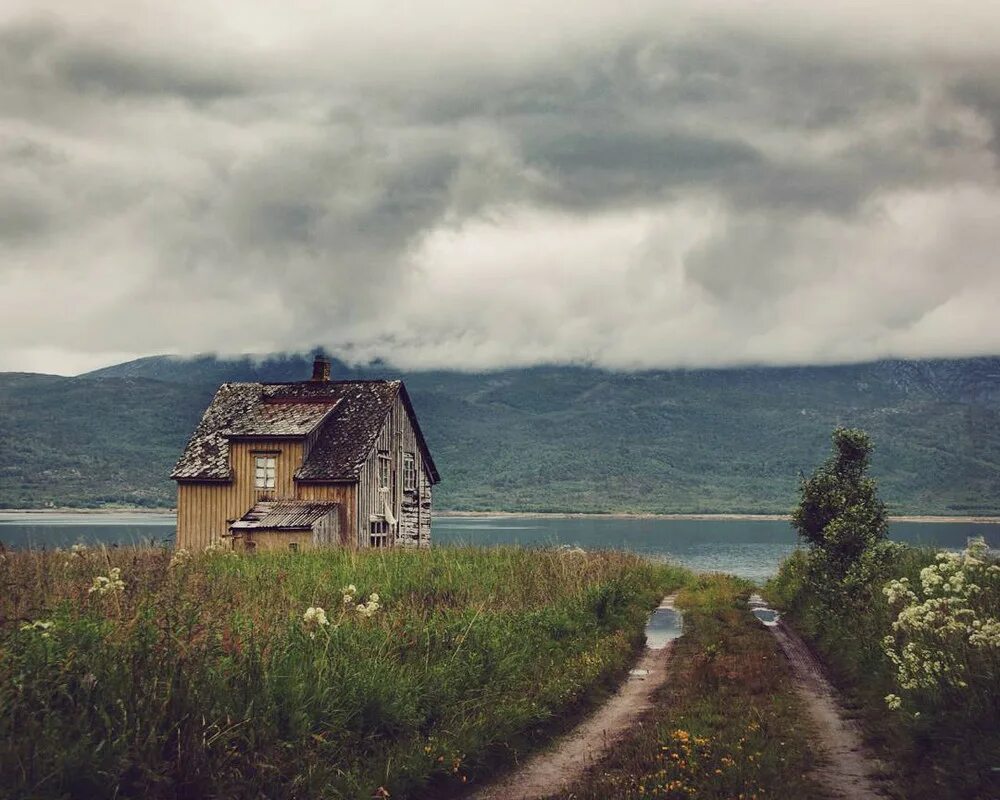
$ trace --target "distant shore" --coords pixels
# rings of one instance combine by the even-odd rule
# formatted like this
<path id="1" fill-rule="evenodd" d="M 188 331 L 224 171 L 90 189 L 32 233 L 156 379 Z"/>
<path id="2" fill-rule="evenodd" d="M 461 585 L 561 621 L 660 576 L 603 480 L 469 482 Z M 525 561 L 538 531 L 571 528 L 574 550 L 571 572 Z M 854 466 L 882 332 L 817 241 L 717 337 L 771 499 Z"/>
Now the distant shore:
<path id="1" fill-rule="evenodd" d="M 588 519 L 710 521 L 790 521 L 790 514 L 702 513 L 667 513 L 613 512 L 606 513 L 584 512 L 550 512 L 472 511 L 442 510 L 432 512 L 437 517 L 519 518 L 524 519 Z M 121 507 L 93 509 L 66 507 L 51 508 L 0 509 L 0 515 L 5 513 L 20 514 L 79 514 L 83 515 L 130 514 L 176 514 L 176 508 Z M 889 516 L 890 522 L 1000 524 L 1000 516 L 974 515 L 965 516 L 955 515 L 923 515 L 902 514 Z"/>
<path id="2" fill-rule="evenodd" d="M 619 512 L 603 513 L 581 512 L 518 512 L 496 511 L 463 511 L 444 510 L 434 512 L 435 516 L 444 517 L 459 517 L 553 519 L 679 520 L 706 521 L 789 521 L 792 517 L 788 514 L 708 513 L 637 513 Z M 952 523 L 1000 524 L 1000 516 L 913 515 L 902 514 L 889 516 L 890 522 L 929 522 Z"/>

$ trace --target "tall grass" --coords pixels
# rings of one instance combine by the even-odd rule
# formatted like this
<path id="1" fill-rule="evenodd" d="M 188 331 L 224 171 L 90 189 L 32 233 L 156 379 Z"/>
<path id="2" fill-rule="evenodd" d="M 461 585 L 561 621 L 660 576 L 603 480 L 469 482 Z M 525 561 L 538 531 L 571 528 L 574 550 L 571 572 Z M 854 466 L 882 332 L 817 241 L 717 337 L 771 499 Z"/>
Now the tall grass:
<path id="1" fill-rule="evenodd" d="M 651 604 L 686 578 L 682 569 L 653 566 L 627 554 L 468 548 L 410 552 L 330 551 L 245 557 L 210 553 L 171 564 L 171 552 L 139 549 L 8 553 L 0 562 L 0 794 L 12 797 L 358 797 L 435 795 L 477 778 L 532 744 L 531 738 L 627 666 Z M 105 575 L 120 568 L 124 591 L 89 592 L 96 576 Z M 308 623 L 302 616 L 308 607 L 324 608 L 331 625 Z M 375 592 L 381 607 L 369 618 L 355 609 Z M 344 604 L 343 587 L 355 585 L 352 603 Z"/>

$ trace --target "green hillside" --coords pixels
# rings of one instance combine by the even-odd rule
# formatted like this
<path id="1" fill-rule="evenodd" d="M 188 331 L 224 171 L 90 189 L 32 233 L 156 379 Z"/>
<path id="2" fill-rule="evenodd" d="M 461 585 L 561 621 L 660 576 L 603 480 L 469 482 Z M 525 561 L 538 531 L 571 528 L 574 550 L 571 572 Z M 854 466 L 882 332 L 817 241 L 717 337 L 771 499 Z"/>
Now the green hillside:
<path id="1" fill-rule="evenodd" d="M 895 512 L 971 514 L 1000 513 L 1000 358 L 927 362 L 882 362 L 848 366 L 613 373 L 589 368 L 545 367 L 480 374 L 426 372 L 403 374 L 443 477 L 434 502 L 437 508 L 552 511 L 783 512 L 793 503 L 798 474 L 812 468 L 827 453 L 830 430 L 839 423 L 869 429 L 878 447 L 874 466 L 887 500 Z M 187 361 L 155 356 L 75 378 L 17 374 L 0 375 L 0 506 L 119 503 L 170 504 L 174 489 L 166 477 L 187 436 L 215 387 L 224 380 L 296 380 L 310 374 L 308 359 L 297 357 L 227 361 L 208 357 Z M 391 369 L 352 370 L 335 363 L 335 377 L 396 376 Z"/>

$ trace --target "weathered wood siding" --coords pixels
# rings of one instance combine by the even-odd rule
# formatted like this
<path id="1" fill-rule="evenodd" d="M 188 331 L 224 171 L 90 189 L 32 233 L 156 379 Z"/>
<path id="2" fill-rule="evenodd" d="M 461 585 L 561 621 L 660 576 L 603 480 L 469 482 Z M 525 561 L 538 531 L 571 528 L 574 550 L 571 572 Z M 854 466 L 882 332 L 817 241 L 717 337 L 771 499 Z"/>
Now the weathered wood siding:
<path id="1" fill-rule="evenodd" d="M 419 545 L 423 547 L 430 547 L 431 538 L 432 484 L 426 471 L 418 472 L 420 488 L 418 502 L 418 521 L 417 525 L 419 538 Z"/>
<path id="2" fill-rule="evenodd" d="M 337 543 L 340 539 L 339 524 L 339 517 L 336 512 L 332 512 L 316 522 L 311 531 L 254 530 L 250 537 L 257 551 L 274 550 L 288 551 L 292 543 L 297 544 L 299 550 L 306 550 Z"/>
<path id="3" fill-rule="evenodd" d="M 303 442 L 294 440 L 240 440 L 230 442 L 230 460 L 233 476 L 232 483 L 178 482 L 177 546 L 197 551 L 220 539 L 228 530 L 228 524 L 245 514 L 259 499 L 294 499 L 296 490 L 293 474 L 303 459 Z M 259 452 L 276 453 L 276 489 L 265 492 L 254 489 L 254 469 L 253 454 Z"/>
<path id="4" fill-rule="evenodd" d="M 380 451 L 389 453 L 391 467 L 392 511 L 397 523 L 389 528 L 389 544 L 404 546 L 430 546 L 430 481 L 409 415 L 401 399 L 397 398 L 361 471 L 358 484 L 357 523 L 356 535 L 358 546 L 368 547 L 371 518 L 382 516 L 382 500 L 379 490 L 378 458 Z M 403 491 L 403 456 L 405 452 L 413 453 L 417 472 L 417 489 L 409 491 Z"/>
<path id="5" fill-rule="evenodd" d="M 298 483 L 296 499 L 326 501 L 332 501 L 340 504 L 339 513 L 339 534 L 341 545 L 356 546 L 358 525 L 357 518 L 357 485 L 341 483 Z"/>

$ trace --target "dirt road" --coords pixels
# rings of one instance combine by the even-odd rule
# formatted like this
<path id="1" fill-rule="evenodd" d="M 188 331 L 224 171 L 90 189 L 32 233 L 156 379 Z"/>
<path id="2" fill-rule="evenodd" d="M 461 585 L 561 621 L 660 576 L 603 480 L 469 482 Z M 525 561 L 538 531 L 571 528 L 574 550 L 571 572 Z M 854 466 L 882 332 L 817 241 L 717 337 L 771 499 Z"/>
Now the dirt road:
<path id="1" fill-rule="evenodd" d="M 623 685 L 608 701 L 570 733 L 558 740 L 552 748 L 538 753 L 504 777 L 473 794 L 470 800 L 537 800 L 566 789 L 584 776 L 587 770 L 607 754 L 609 750 L 651 706 L 651 696 L 667 679 L 667 666 L 671 649 L 667 642 L 660 650 L 647 648 Z M 674 611 L 675 594 L 663 599 L 659 609 Z"/>
<path id="2" fill-rule="evenodd" d="M 824 675 L 821 666 L 799 636 L 782 622 L 776 621 L 765 626 L 775 637 L 791 666 L 797 687 L 813 720 L 826 761 L 816 771 L 816 777 L 826 786 L 833 797 L 851 800 L 884 800 L 888 788 L 876 777 L 882 772 L 879 762 L 867 751 L 857 724 L 848 718 L 838 700 L 836 692 Z"/>

